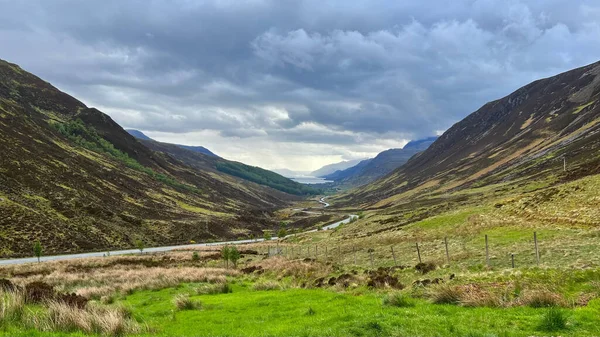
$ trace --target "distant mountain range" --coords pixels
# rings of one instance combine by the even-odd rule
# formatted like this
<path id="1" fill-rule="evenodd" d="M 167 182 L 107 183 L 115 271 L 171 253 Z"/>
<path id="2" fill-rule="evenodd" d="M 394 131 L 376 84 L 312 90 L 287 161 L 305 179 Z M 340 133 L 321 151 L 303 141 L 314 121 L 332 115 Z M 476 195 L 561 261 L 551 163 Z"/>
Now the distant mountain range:
<path id="1" fill-rule="evenodd" d="M 406 163 L 409 159 L 430 146 L 438 137 L 428 137 L 430 138 L 421 139 L 409 142 L 401 149 L 392 149 L 381 152 L 374 158 L 361 161 L 355 166 L 323 176 L 323 178 L 334 181 L 337 183 L 349 186 L 357 186 L 366 184 L 386 175 Z"/>
<path id="2" fill-rule="evenodd" d="M 218 156 L 206 148 L 202 146 L 190 146 L 186 145 L 174 144 L 175 145 L 182 148 L 192 151 L 205 154 L 211 156 L 213 156 L 218 157 Z M 153 140 L 153 139 L 147 136 L 142 132 L 138 130 L 132 129 L 125 129 L 127 132 L 136 138 L 140 140 L 154 141 Z"/>
<path id="3" fill-rule="evenodd" d="M 333 173 L 337 171 L 344 170 L 354 166 L 361 162 L 361 161 L 365 159 L 358 159 L 354 160 L 344 161 L 332 164 L 326 165 L 317 170 L 310 173 L 310 176 L 317 177 L 323 177 Z"/>

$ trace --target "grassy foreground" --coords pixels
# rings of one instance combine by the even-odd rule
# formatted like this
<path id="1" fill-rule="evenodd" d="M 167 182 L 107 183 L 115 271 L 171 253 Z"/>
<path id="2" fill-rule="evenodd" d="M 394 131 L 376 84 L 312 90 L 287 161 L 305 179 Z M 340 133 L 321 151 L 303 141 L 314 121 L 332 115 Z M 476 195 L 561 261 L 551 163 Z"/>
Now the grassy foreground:
<path id="1" fill-rule="evenodd" d="M 237 269 L 225 269 L 215 250 L 200 252 L 195 260 L 189 251 L 153 255 L 110 257 L 1 267 L 2 275 L 8 275 L 14 291 L 7 290 L 6 281 L 0 282 L 0 335 L 5 336 L 278 336 L 433 336 L 445 335 L 468 336 L 600 336 L 600 271 L 594 269 L 580 270 L 565 270 L 546 268 L 526 268 L 489 271 L 470 271 L 459 266 L 431 266 L 432 270 L 423 271 L 416 267 L 371 269 L 366 266 L 347 266 L 309 259 L 291 259 L 256 254 L 251 248 L 261 250 L 262 246 L 247 246 Z M 40 283 L 53 287 L 56 293 L 43 299 Z"/>
<path id="2" fill-rule="evenodd" d="M 191 285 L 176 289 L 167 289 L 155 292 L 141 292 L 127 297 L 122 303 L 135 308 L 136 318 L 146 322 L 163 336 L 363 336 L 395 335 L 400 336 L 430 336 L 449 335 L 472 336 L 529 336 L 546 334 L 543 321 L 549 309 L 541 308 L 519 307 L 503 309 L 483 308 L 468 308 L 448 304 L 436 305 L 424 300 L 413 300 L 405 307 L 397 307 L 383 304 L 383 295 L 374 291 L 362 290 L 346 293 L 320 289 L 294 289 L 253 291 L 248 284 L 235 284 L 232 293 L 224 294 L 191 296 L 191 300 L 201 303 L 200 309 L 176 311 L 171 299 L 181 293 L 186 293 Z M 586 307 L 568 311 L 567 326 L 561 333 L 568 335 L 599 335 L 600 331 L 596 318 L 600 316 L 600 301 L 596 300 Z"/>

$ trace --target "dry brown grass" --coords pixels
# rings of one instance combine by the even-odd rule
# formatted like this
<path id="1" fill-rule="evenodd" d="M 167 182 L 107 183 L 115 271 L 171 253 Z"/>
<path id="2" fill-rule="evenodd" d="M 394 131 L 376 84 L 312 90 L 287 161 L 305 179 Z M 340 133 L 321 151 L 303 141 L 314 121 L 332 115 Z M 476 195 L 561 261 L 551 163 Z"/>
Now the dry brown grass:
<path id="1" fill-rule="evenodd" d="M 296 278 L 303 278 L 325 276 L 331 273 L 331 267 L 323 263 L 311 261 L 297 260 L 290 260 L 279 256 L 275 256 L 252 264 L 252 266 L 260 266 L 267 272 L 271 272 L 280 276 L 292 276 Z"/>
<path id="2" fill-rule="evenodd" d="M 25 305 L 25 297 L 23 293 L 18 291 L 14 292 L 8 292 L 0 291 L 0 325 L 6 322 L 16 322 L 20 321 L 24 313 Z"/>
<path id="3" fill-rule="evenodd" d="M 461 287 L 457 286 L 447 285 L 443 284 L 432 288 L 428 291 L 428 296 L 434 304 L 459 304 L 464 296 L 464 292 Z"/>
<path id="4" fill-rule="evenodd" d="M 468 307 L 502 307 L 506 305 L 503 300 L 502 296 L 496 292 L 490 289 L 485 289 L 477 285 L 471 284 L 469 285 L 461 286 L 460 299 L 460 305 Z"/>
<path id="5" fill-rule="evenodd" d="M 60 302 L 49 302 L 47 313 L 36 315 L 33 319 L 34 326 L 41 331 L 46 331 L 75 332 L 79 331 L 90 334 L 99 334 L 111 336 L 120 336 L 130 333 L 137 333 L 141 331 L 140 326 L 130 318 L 127 312 L 119 308 L 114 308 L 91 306 L 85 309 L 79 309 Z"/>
<path id="6" fill-rule="evenodd" d="M 258 291 L 278 290 L 282 289 L 282 287 L 278 282 L 270 280 L 260 280 L 253 284 L 253 290 Z"/>
<path id="7" fill-rule="evenodd" d="M 539 289 L 526 292 L 525 293 L 520 300 L 520 304 L 536 308 L 549 307 L 559 307 L 566 306 L 566 302 L 562 295 L 559 294 L 546 289 Z"/>
<path id="8" fill-rule="evenodd" d="M 212 268 L 207 268 L 183 265 L 177 262 L 184 255 L 187 260 L 191 260 L 187 253 L 174 253 L 167 256 L 135 256 L 98 258 L 50 262 L 39 264 L 33 264 L 0 268 L 0 272 L 11 275 L 11 281 L 21 286 L 31 282 L 38 281 L 47 283 L 55 287 L 57 292 L 74 292 L 89 299 L 107 299 L 117 293 L 129 294 L 137 290 L 146 290 L 159 289 L 176 286 L 182 283 L 196 282 L 225 283 L 226 277 L 239 275 L 238 271 L 232 269 Z"/>

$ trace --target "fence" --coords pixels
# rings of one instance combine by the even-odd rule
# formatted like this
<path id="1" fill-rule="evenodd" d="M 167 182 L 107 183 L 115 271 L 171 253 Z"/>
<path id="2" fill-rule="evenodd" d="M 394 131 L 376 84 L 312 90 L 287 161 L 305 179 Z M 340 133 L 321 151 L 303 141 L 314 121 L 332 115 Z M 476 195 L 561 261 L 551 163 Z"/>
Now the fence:
<path id="1" fill-rule="evenodd" d="M 371 247 L 366 247 L 318 244 L 298 245 L 281 242 L 263 242 L 259 247 L 259 253 L 271 256 L 281 256 L 291 259 L 304 259 L 308 258 L 316 260 L 335 263 L 368 266 L 372 268 L 387 266 L 412 265 L 423 262 L 434 262 L 438 264 L 452 264 L 466 261 L 488 267 L 511 268 L 544 264 L 560 264 L 564 258 L 569 256 L 571 251 L 579 251 L 578 246 L 568 247 L 549 242 L 542 256 L 537 232 L 532 232 L 528 238 L 520 238 L 512 243 L 505 238 L 494 240 L 496 238 L 483 235 L 479 240 L 471 238 L 454 238 L 444 237 L 443 239 L 426 242 L 407 242 L 387 245 L 375 244 Z M 598 240 L 594 240 L 597 248 L 587 247 L 591 251 L 598 250 Z M 571 256 L 576 260 L 582 257 L 575 254 Z M 544 256 L 549 258 L 544 262 Z"/>

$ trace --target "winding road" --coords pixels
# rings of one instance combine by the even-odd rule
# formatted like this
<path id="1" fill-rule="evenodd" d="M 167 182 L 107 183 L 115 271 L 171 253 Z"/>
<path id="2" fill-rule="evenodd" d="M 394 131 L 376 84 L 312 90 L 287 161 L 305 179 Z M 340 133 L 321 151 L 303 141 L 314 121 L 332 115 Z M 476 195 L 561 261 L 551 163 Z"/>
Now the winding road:
<path id="1" fill-rule="evenodd" d="M 221 242 L 203 243 L 157 247 L 145 248 L 144 251 L 150 253 L 171 251 L 180 249 L 204 247 L 228 244 L 239 244 L 261 242 L 265 240 L 261 238 L 260 239 L 250 240 L 252 239 L 245 240 L 225 241 Z M 40 261 L 55 261 L 81 258 L 100 257 L 105 256 L 106 252 L 89 252 L 91 253 L 68 254 L 64 255 L 44 256 L 41 257 Z M 14 265 L 37 262 L 37 258 L 32 257 L 30 258 L 4 259 L 0 259 L 0 265 Z M 329 230 L 350 222 L 354 218 L 359 216 L 352 214 L 345 219 L 323 227 L 323 230 Z M 140 252 L 138 249 L 128 249 L 124 250 L 110 251 L 110 256 L 133 254 Z M 325 201 L 325 196 L 318 201 L 323 205 L 323 209 L 331 205 Z M 299 234 L 316 232 L 317 230 L 311 230 Z M 296 234 L 292 234 L 285 237 L 289 237 Z M 271 239 L 278 239 L 276 236 Z"/>

